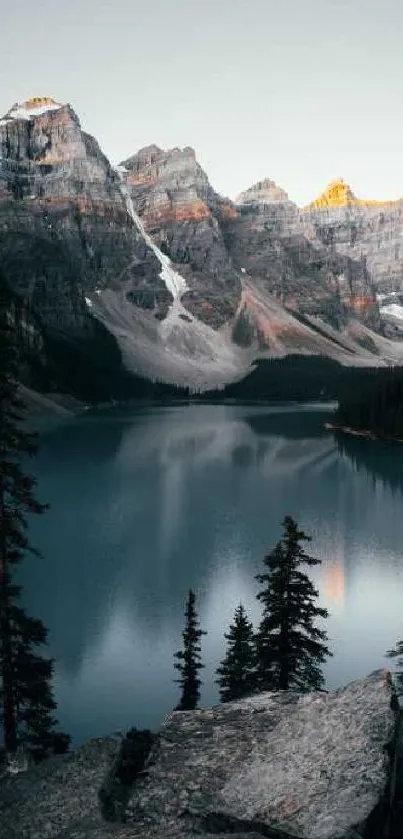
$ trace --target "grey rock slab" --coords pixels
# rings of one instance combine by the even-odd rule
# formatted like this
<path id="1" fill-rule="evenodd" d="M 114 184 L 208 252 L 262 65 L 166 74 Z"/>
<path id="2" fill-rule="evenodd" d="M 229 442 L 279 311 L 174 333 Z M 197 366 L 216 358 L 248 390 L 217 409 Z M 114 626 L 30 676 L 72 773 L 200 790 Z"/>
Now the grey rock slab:
<path id="1" fill-rule="evenodd" d="M 150 754 L 147 777 L 136 785 L 129 803 L 128 816 L 138 829 L 142 824 L 145 836 L 153 823 L 156 836 L 164 825 L 173 834 L 187 825 L 202 832 L 213 821 L 224 832 L 242 831 L 242 827 L 269 836 L 295 836 L 301 839 L 345 839 L 362 835 L 372 814 L 383 802 L 390 772 L 390 757 L 387 750 L 393 740 L 396 726 L 396 712 L 392 709 L 393 689 L 388 671 L 381 670 L 332 693 L 299 694 L 290 692 L 266 693 L 210 709 L 191 712 L 175 712 L 168 717 L 162 729 L 158 747 Z"/>
<path id="2" fill-rule="evenodd" d="M 91 741 L 67 755 L 56 757 L 19 775 L 0 778 L 0 839 L 193 839 L 222 839 L 230 834 L 233 839 L 364 839 L 381 839 L 386 814 L 381 811 L 388 794 L 397 719 L 390 674 L 383 669 L 332 693 L 299 694 L 292 692 L 261 693 L 238 702 L 190 712 L 173 712 L 166 720 L 141 774 L 133 786 L 123 823 L 104 821 L 97 796 L 119 751 L 120 735 Z M 372 822 L 380 810 L 378 829 Z"/>
<path id="3" fill-rule="evenodd" d="M 0 839 L 53 839 L 60 836 L 68 836 L 71 830 L 71 837 L 85 835 L 81 832 L 86 823 L 91 822 L 97 829 L 103 826 L 98 799 L 98 791 L 109 768 L 116 755 L 121 739 L 120 735 L 88 741 L 84 746 L 66 755 L 50 759 L 24 773 L 0 781 Z"/>

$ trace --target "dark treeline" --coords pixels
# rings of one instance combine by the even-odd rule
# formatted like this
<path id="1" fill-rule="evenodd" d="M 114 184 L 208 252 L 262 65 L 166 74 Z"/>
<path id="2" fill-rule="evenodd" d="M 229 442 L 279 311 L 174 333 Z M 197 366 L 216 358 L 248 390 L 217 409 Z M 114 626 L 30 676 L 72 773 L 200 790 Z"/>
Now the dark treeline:
<path id="1" fill-rule="evenodd" d="M 345 367 L 330 359 L 320 356 L 288 356 L 282 359 L 257 360 L 255 369 L 240 381 L 216 390 L 210 390 L 202 393 L 177 385 L 152 381 L 128 372 L 122 365 L 120 352 L 113 338 L 100 326 L 95 353 L 93 343 L 67 341 L 54 335 L 45 335 L 45 345 L 48 361 L 45 366 L 36 359 L 31 359 L 29 373 L 24 382 L 40 392 L 64 392 L 93 405 L 102 402 L 139 400 L 221 402 L 225 400 L 250 401 L 280 401 L 347 400 L 350 393 L 369 390 L 385 373 L 384 368 L 369 368 Z"/>
<path id="2" fill-rule="evenodd" d="M 281 359 L 263 360 L 258 361 L 254 370 L 241 381 L 228 385 L 220 391 L 210 391 L 197 397 L 203 401 L 221 401 L 226 398 L 242 401 L 254 400 L 273 401 L 310 401 L 315 400 L 346 401 L 352 393 L 369 391 L 385 374 L 385 368 L 346 367 L 331 359 L 321 356 L 311 356 L 291 355 Z M 403 368 L 395 368 L 396 371 L 401 370 L 403 376 Z"/>
<path id="3" fill-rule="evenodd" d="M 23 401 L 19 398 L 17 381 L 19 362 L 13 327 L 10 321 L 8 301 L 0 292 L 0 718 L 4 751 L 11 759 L 22 748 L 38 761 L 51 753 L 66 751 L 70 737 L 55 729 L 57 721 L 54 716 L 56 705 L 53 694 L 53 660 L 43 654 L 42 649 L 47 641 L 47 629 L 39 618 L 29 616 L 21 605 L 22 586 L 16 583 L 16 573 L 21 562 L 28 556 L 39 555 L 28 538 L 28 523 L 30 516 L 44 513 L 47 506 L 36 499 L 36 478 L 26 471 L 26 461 L 37 451 L 36 435 L 26 430 L 24 423 L 26 414 Z"/>
<path id="4" fill-rule="evenodd" d="M 351 387 L 340 400 L 338 408 L 335 414 L 334 423 L 343 427 L 348 427 L 360 431 L 368 431 L 380 438 L 389 439 L 403 439 L 403 368 L 397 368 L 386 370 L 384 368 L 373 371 L 368 380 L 363 380 L 360 387 Z"/>
<path id="5" fill-rule="evenodd" d="M 226 386 L 221 392 L 210 392 L 203 395 L 203 399 L 213 398 L 220 399 L 279 401 L 287 400 L 298 401 L 322 399 L 336 399 L 347 372 L 347 368 L 343 368 L 340 364 L 324 357 L 316 356 L 307 357 L 298 355 L 291 355 L 284 358 L 258 361 L 254 370 L 240 381 Z"/>

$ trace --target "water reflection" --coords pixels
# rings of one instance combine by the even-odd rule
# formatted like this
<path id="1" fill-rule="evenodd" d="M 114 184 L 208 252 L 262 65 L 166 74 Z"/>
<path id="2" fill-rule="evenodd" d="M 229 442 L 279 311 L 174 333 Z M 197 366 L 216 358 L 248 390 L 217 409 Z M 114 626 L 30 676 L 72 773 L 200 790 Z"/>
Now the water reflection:
<path id="1" fill-rule="evenodd" d="M 83 418 L 45 438 L 36 464 L 42 498 L 51 500 L 51 512 L 34 524 L 33 534 L 46 559 L 26 562 L 27 605 L 32 613 L 40 616 L 51 630 L 51 652 L 57 660 L 57 693 L 61 724 L 79 739 L 134 725 L 156 725 L 177 699 L 171 655 L 180 643 L 184 599 L 190 585 L 198 591 L 202 625 L 209 633 L 203 641 L 205 663 L 203 703 L 217 702 L 213 671 L 223 651 L 223 633 L 240 599 L 255 622 L 259 616 L 254 575 L 260 571 L 262 558 L 280 537 L 283 515 L 290 512 L 313 538 L 311 550 L 324 561 L 315 578 L 324 604 L 333 615 L 327 626 L 335 656 L 325 670 L 331 687 L 384 664 L 383 653 L 403 633 L 402 608 L 403 599 L 400 520 L 401 500 L 385 480 L 375 480 L 357 450 L 345 447 L 323 428 L 330 409 L 260 408 L 225 406 L 190 406 L 167 408 L 121 409 Z M 389 477 L 390 461 L 385 457 L 382 468 Z"/>
<path id="2" fill-rule="evenodd" d="M 372 478 L 374 487 L 379 483 L 390 488 L 395 492 L 403 493 L 403 445 L 399 443 L 390 443 L 379 441 L 370 441 L 363 438 L 335 433 L 335 438 L 340 454 L 348 458 L 354 466 L 357 471 L 363 470 Z"/>

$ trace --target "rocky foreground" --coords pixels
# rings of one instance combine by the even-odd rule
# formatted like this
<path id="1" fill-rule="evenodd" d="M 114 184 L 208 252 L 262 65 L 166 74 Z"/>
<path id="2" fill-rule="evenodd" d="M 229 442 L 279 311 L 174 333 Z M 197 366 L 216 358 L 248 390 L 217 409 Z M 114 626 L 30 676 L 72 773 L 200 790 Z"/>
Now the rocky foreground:
<path id="1" fill-rule="evenodd" d="M 120 744 L 119 736 L 90 741 L 77 750 L 13 777 L 3 777 L 0 786 L 0 834 L 3 839 L 187 839 L 195 836 L 210 839 L 232 835 L 233 839 L 358 839 L 387 839 L 403 835 L 395 821 L 400 791 L 396 782 L 400 742 L 397 704 L 388 670 L 379 670 L 332 693 L 299 694 L 290 692 L 264 693 L 241 701 L 194 712 L 175 712 L 166 718 L 143 769 L 127 792 L 125 812 L 118 815 L 119 821 L 107 821 L 102 814 L 99 792 L 110 788 Z"/>

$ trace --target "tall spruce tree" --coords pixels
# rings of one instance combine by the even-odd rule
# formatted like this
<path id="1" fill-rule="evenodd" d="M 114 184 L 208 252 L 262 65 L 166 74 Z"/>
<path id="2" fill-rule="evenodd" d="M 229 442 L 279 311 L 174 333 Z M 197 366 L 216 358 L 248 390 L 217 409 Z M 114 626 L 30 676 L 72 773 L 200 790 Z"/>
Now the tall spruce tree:
<path id="1" fill-rule="evenodd" d="M 191 710 L 196 709 L 199 701 L 201 682 L 198 673 L 204 666 L 201 661 L 201 651 L 200 638 L 207 633 L 199 628 L 199 623 L 196 608 L 196 600 L 195 593 L 190 588 L 185 608 L 185 628 L 182 634 L 183 642 L 183 649 L 173 655 L 178 660 L 173 664 L 180 674 L 180 678 L 175 680 L 181 687 L 181 698 L 176 710 Z"/>
<path id="2" fill-rule="evenodd" d="M 10 756 L 21 746 L 26 747 L 34 756 L 43 757 L 60 735 L 52 731 L 55 721 L 52 715 L 56 707 L 51 686 L 53 660 L 40 656 L 38 649 L 47 641 L 47 631 L 40 620 L 29 617 L 19 603 L 23 588 L 14 581 L 16 568 L 27 553 L 39 555 L 29 542 L 27 531 L 28 517 L 34 514 L 42 514 L 48 507 L 35 499 L 36 478 L 25 472 L 25 461 L 37 451 L 36 435 L 24 429 L 25 407 L 18 393 L 18 362 L 13 329 L 8 316 L 9 301 L 0 277 L 0 717 L 3 733 L 4 748 Z"/>
<path id="3" fill-rule="evenodd" d="M 216 682 L 219 686 L 219 690 L 221 702 L 227 702 L 234 701 L 251 694 L 256 689 L 255 656 L 253 625 L 249 620 L 243 605 L 239 604 L 234 613 L 234 619 L 227 632 L 224 636 L 228 643 L 225 656 L 216 672 L 218 676 Z"/>
<path id="4" fill-rule="evenodd" d="M 264 559 L 268 571 L 255 577 L 264 586 L 256 596 L 263 604 L 263 615 L 255 638 L 257 662 L 257 685 L 259 690 L 280 690 L 297 689 L 301 691 L 319 690 L 325 685 L 320 666 L 331 653 L 325 643 L 328 634 L 314 625 L 315 618 L 328 618 L 328 611 L 315 605 L 318 592 L 309 578 L 300 568 L 305 565 L 312 567 L 320 564 L 320 560 L 305 554 L 301 543 L 311 541 L 310 537 L 300 530 L 290 515 L 283 520 L 284 536 Z"/>

